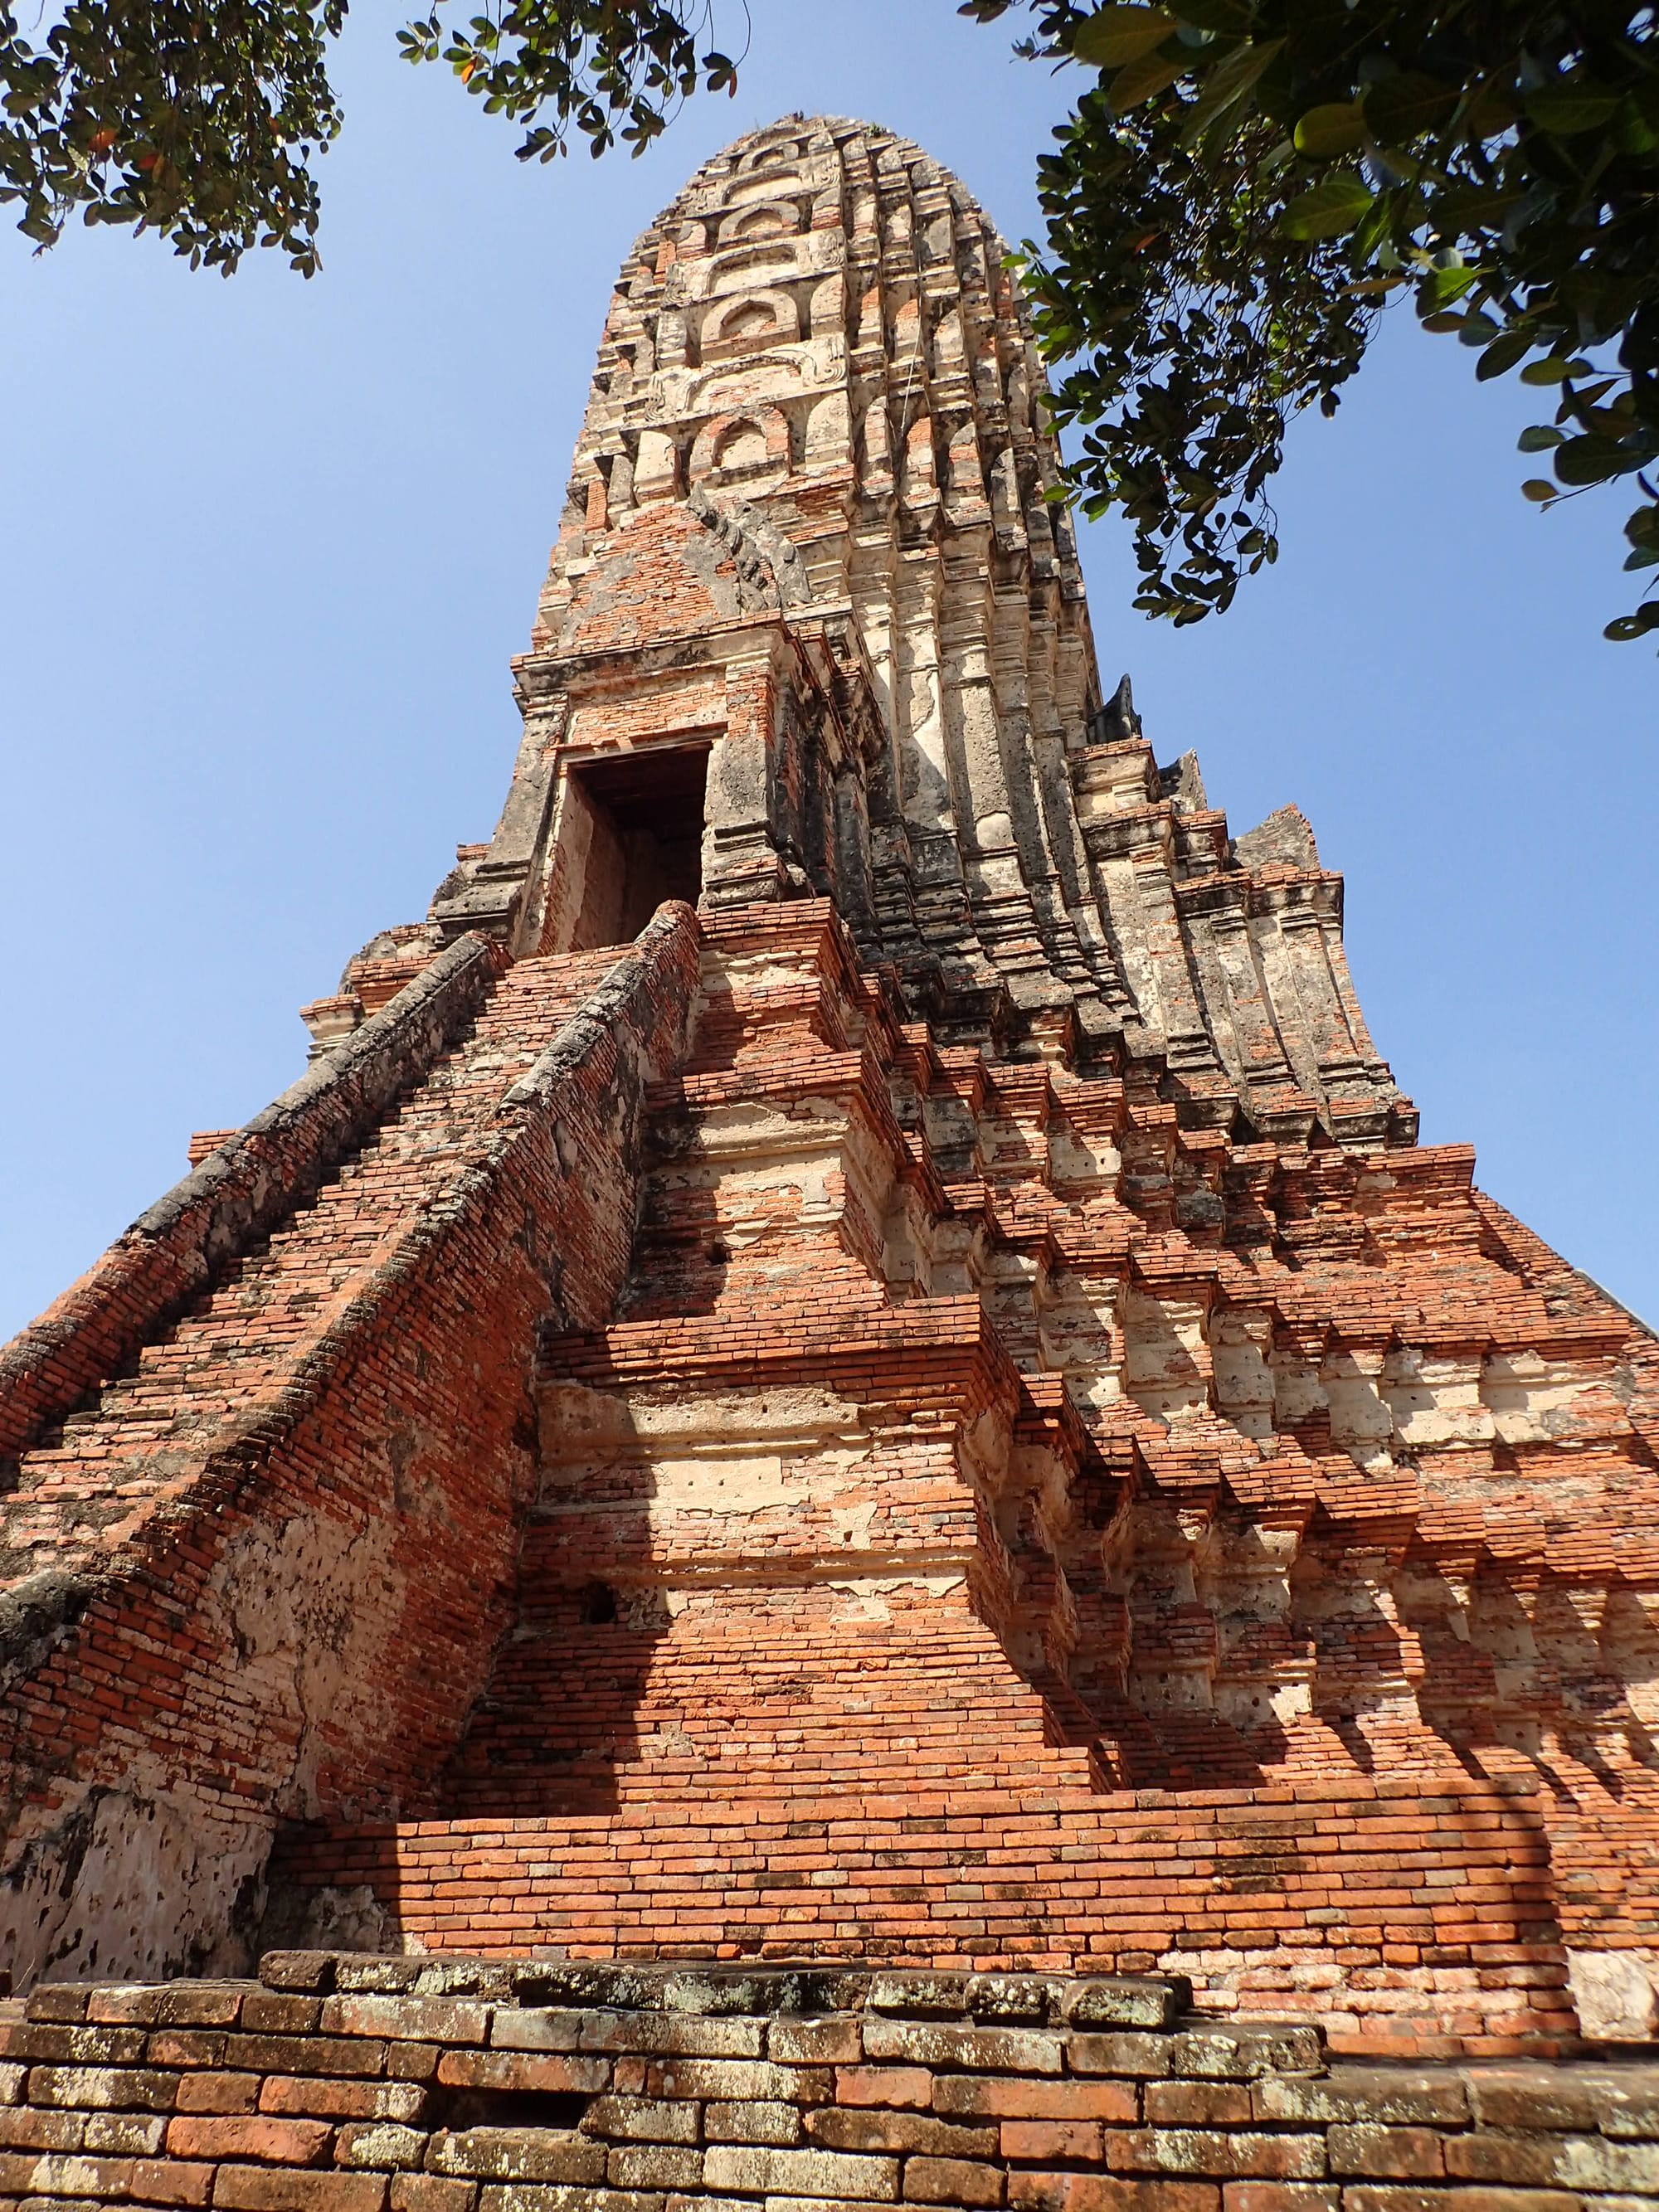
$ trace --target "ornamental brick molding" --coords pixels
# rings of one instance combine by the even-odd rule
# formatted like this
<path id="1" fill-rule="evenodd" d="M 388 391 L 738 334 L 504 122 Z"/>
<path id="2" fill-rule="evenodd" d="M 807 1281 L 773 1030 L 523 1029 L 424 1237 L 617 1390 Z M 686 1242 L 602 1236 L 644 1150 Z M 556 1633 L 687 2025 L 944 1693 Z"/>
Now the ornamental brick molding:
<path id="1" fill-rule="evenodd" d="M 1341 887 L 1293 807 L 1234 837 L 1189 756 L 1160 769 L 1124 686 L 1101 684 L 1024 312 L 988 221 L 954 179 L 884 130 L 793 116 L 714 160 L 632 250 L 614 296 L 532 646 L 514 665 L 526 732 L 496 834 L 460 851 L 425 921 L 385 932 L 311 1007 L 307 1073 L 246 1130 L 196 1139 L 191 1174 L 0 1358 L 0 1962 L 17 1994 L 0 2081 L 0 2187 L 28 2202 L 665 2212 L 670 2199 L 932 2203 L 1094 2212 L 1558 2212 L 1657 2194 L 1652 2081 L 1581 2054 L 1651 2035 L 1659 1995 L 1659 1353 L 1651 1334 L 1474 1187 L 1468 1148 L 1429 1146 L 1366 1030 L 1341 951 Z"/>

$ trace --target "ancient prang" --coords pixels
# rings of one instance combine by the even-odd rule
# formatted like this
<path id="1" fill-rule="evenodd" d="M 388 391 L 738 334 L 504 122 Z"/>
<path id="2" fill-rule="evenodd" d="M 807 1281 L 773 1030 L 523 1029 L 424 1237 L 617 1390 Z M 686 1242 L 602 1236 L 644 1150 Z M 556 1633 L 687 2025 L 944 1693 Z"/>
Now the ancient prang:
<path id="1" fill-rule="evenodd" d="M 353 2212 L 766 2212 L 899 2202 L 1066 2212 L 1621 2212 L 1659 2194 L 1659 2068 L 1638 2063 L 1659 1996 L 1659 1343 L 1473 1184 L 1469 1148 L 1427 1146 L 1368 1033 L 1343 959 L 1340 885 L 1293 806 L 1234 836 L 1189 754 L 1160 768 L 1125 684 L 1101 683 L 1026 314 L 987 217 L 918 148 L 873 125 L 792 116 L 713 160 L 630 252 L 615 294 L 531 647 L 514 667 L 526 732 L 494 839 L 463 848 L 422 923 L 388 929 L 312 1007 L 307 1073 L 245 1129 L 198 1138 L 190 1174 L 0 1357 L 1 1869 L 0 2199 Z"/>

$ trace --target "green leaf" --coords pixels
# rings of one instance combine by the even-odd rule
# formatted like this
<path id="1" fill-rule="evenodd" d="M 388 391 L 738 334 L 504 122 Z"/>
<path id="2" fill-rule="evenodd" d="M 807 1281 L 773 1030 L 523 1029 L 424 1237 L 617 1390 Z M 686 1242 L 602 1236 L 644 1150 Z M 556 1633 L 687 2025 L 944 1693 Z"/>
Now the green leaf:
<path id="1" fill-rule="evenodd" d="M 1244 97 L 1266 72 L 1286 44 L 1284 39 L 1244 45 L 1229 55 L 1213 69 L 1182 131 L 1181 143 L 1185 149 L 1194 147 L 1214 122 Z"/>
<path id="2" fill-rule="evenodd" d="M 1352 244 L 1356 254 L 1365 259 L 1376 255 L 1380 266 L 1389 272 L 1388 283 L 1396 287 L 1408 281 L 1396 253 L 1391 251 L 1389 242 L 1394 212 L 1394 196 L 1386 192 L 1378 194 L 1372 205 L 1355 228 Z"/>
<path id="3" fill-rule="evenodd" d="M 1524 108 L 1528 118 L 1553 137 L 1570 137 L 1599 128 L 1611 119 L 1620 105 L 1620 95 L 1588 86 L 1578 87 L 1565 82 L 1558 85 L 1543 87 L 1526 95 Z"/>
<path id="4" fill-rule="evenodd" d="M 1560 356 L 1552 356 L 1541 361 L 1528 363 L 1521 372 L 1521 381 L 1530 386 L 1547 386 L 1563 383 L 1571 372 L 1571 362 Z"/>
<path id="5" fill-rule="evenodd" d="M 1480 187 L 1459 185 L 1435 191 L 1432 205 L 1436 227 L 1444 234 L 1500 228 L 1510 210 L 1521 204 L 1523 195 L 1517 191 L 1492 191 Z"/>
<path id="6" fill-rule="evenodd" d="M 1659 627 L 1659 601 L 1650 601 L 1632 615 L 1618 618 L 1606 626 L 1603 635 L 1612 641 L 1632 641 Z"/>
<path id="7" fill-rule="evenodd" d="M 1307 111 L 1296 125 L 1293 140 L 1297 151 L 1305 155 L 1320 156 L 1339 155 L 1356 150 L 1364 143 L 1366 134 L 1366 118 L 1360 106 L 1354 102 L 1321 105 Z"/>
<path id="8" fill-rule="evenodd" d="M 1548 504 L 1561 496 L 1559 486 L 1545 479 L 1529 479 L 1524 481 L 1521 488 L 1524 496 L 1538 504 Z"/>
<path id="9" fill-rule="evenodd" d="M 1576 489 L 1604 482 L 1638 463 L 1627 461 L 1617 445 L 1613 441 L 1590 434 L 1565 441 L 1554 452 L 1553 466 L 1560 483 Z"/>
<path id="10" fill-rule="evenodd" d="M 1073 36 L 1071 51 L 1078 58 L 1104 69 L 1116 68 L 1158 48 L 1177 27 L 1176 18 L 1162 9 L 1151 6 L 1120 5 L 1104 7 L 1079 25 Z"/>
<path id="11" fill-rule="evenodd" d="M 1524 357 L 1532 347 L 1532 340 L 1525 332 L 1509 331 L 1486 346 L 1476 365 L 1477 380 L 1489 380 L 1505 374 Z"/>
<path id="12" fill-rule="evenodd" d="M 1381 146 L 1399 147 L 1437 128 L 1450 113 L 1458 99 L 1457 89 L 1422 73 L 1408 72 L 1377 81 L 1366 88 L 1362 101 L 1365 125 Z"/>
<path id="13" fill-rule="evenodd" d="M 1167 88 L 1192 70 L 1194 64 L 1192 54 L 1182 52 L 1171 58 L 1154 51 L 1124 66 L 1112 79 L 1106 95 L 1115 114 L 1122 115 Z"/>
<path id="14" fill-rule="evenodd" d="M 1280 215 L 1277 228 L 1286 236 L 1304 241 L 1338 236 L 1349 230 L 1371 207 L 1374 197 L 1359 176 L 1345 173 L 1316 184 L 1291 202 Z"/>
<path id="15" fill-rule="evenodd" d="M 1478 280 L 1480 270 L 1459 265 L 1431 270 L 1425 276 L 1419 295 L 1419 313 L 1425 300 L 1437 307 L 1444 307 L 1463 295 Z"/>
<path id="16" fill-rule="evenodd" d="M 1513 127 L 1520 112 L 1511 88 L 1492 78 L 1479 85 L 1465 110 L 1462 125 L 1462 137 L 1478 142 L 1498 136 Z"/>
<path id="17" fill-rule="evenodd" d="M 1517 450 L 1525 453 L 1546 451 L 1565 442 L 1565 434 L 1559 428 L 1547 425 L 1533 425 L 1523 430 L 1517 441 Z"/>
<path id="18" fill-rule="evenodd" d="M 1620 151 L 1627 155 L 1640 155 L 1650 154 L 1659 148 L 1659 127 L 1643 114 L 1634 100 L 1627 96 L 1621 103 L 1613 134 L 1614 141 Z"/>

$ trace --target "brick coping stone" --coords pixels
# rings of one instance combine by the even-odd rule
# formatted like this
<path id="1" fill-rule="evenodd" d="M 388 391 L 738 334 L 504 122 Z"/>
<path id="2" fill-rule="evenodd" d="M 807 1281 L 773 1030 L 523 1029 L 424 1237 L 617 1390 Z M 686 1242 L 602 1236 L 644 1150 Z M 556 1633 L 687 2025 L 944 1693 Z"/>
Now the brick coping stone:
<path id="1" fill-rule="evenodd" d="M 830 2212 L 889 2206 L 957 2207 L 974 2212 L 1634 2212 L 1659 2200 L 1659 2048 L 1544 2060 L 1331 2063 L 1316 2027 L 1196 2014 L 1180 1979 L 931 1972 L 825 1966 L 509 1960 L 291 1952 L 267 1954 L 256 1979 L 46 1984 L 0 2008 L 0 2201 L 52 2212 L 115 2204 L 230 2208 L 234 2212 Z"/>

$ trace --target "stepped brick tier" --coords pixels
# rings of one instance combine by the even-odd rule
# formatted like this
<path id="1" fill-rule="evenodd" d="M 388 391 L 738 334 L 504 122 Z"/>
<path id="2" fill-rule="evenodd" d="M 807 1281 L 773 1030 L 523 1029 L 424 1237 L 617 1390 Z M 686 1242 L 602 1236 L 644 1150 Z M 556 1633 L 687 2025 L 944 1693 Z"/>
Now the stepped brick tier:
<path id="1" fill-rule="evenodd" d="M 1407 2211 L 1524 2181 L 1533 2212 L 1644 2187 L 1587 2075 L 1542 2106 L 1489 2156 L 1467 2062 L 1543 2058 L 1653 2032 L 1659 1968 L 1659 1345 L 1628 1314 L 1475 1188 L 1467 1147 L 1427 1147 L 1365 1028 L 1342 955 L 1341 889 L 1293 808 L 1236 837 L 1187 757 L 1158 767 L 1127 690 L 1100 684 L 1025 315 L 987 220 L 951 177 L 882 129 L 793 117 L 713 161 L 631 252 L 611 306 L 550 574 L 517 679 L 526 733 L 494 840 L 463 848 L 424 922 L 386 932 L 313 1007 L 308 1073 L 245 1130 L 204 1133 L 190 1175 L 0 1358 L 2 1963 L 34 2008 L 15 2034 L 9 2136 L 38 2195 L 142 2194 L 163 2154 L 230 2205 L 551 2204 L 441 2114 L 495 2093 L 593 2097 L 535 2169 L 568 2206 L 624 2212 L 683 2190 L 745 2200 L 887 2196 L 1094 2212 L 1133 2188 L 1157 2211 L 1255 2212 Z M 831 2026 L 704 2027 L 683 2048 L 751 2083 L 707 2104 L 634 2029 L 385 1997 L 483 1955 L 482 1990 L 574 1989 L 560 1960 L 806 1961 Z M 1115 1975 L 1180 1977 L 1205 2016 L 1353 2063 L 1410 2057 L 1449 2069 L 1395 2108 L 1308 2087 L 1216 2087 L 1176 2039 L 1131 2065 L 1065 2042 L 1053 1992 Z M 860 2028 L 840 1971 L 1038 1976 L 1048 2027 Z M 337 1990 L 60 1986 L 243 1973 L 269 1948 L 337 1954 Z M 1240 2165 L 1204 2165 L 1214 2129 L 1238 2133 Z"/>
<path id="2" fill-rule="evenodd" d="M 60 2211 L 110 2204 L 241 2208 L 246 2212 L 844 2212 L 897 2204 L 1018 2212 L 1646 2212 L 1659 2201 L 1659 2063 L 1332 2063 L 1315 2026 L 1239 2027 L 1185 2012 L 1186 1984 L 1133 1979 L 808 1969 L 689 1972 L 271 1954 L 258 1981 L 36 1989 L 26 2018 L 0 2032 L 0 2197 Z"/>

